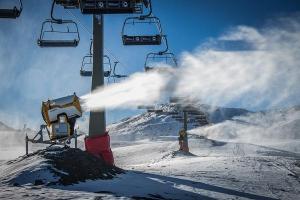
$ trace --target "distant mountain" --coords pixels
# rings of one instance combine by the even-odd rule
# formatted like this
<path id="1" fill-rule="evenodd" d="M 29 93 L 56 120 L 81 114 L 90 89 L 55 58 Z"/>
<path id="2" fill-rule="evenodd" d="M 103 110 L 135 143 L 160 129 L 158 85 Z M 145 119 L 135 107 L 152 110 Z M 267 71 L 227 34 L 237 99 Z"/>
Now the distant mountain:
<path id="1" fill-rule="evenodd" d="M 0 120 L 0 131 L 14 131 L 16 130 L 8 126 L 2 122 Z"/>
<path id="2" fill-rule="evenodd" d="M 183 123 L 177 121 L 170 116 L 165 114 L 147 113 L 148 112 L 132 117 L 128 117 L 124 119 L 117 123 L 112 124 L 108 126 L 109 131 L 112 138 L 121 139 L 131 140 L 147 138 L 154 138 L 158 136 L 177 136 L 179 130 L 183 127 Z M 233 119 L 235 117 L 240 116 L 244 116 L 252 112 L 244 109 L 234 108 L 227 108 L 217 107 L 213 108 L 207 105 L 205 106 L 201 106 L 199 109 L 207 115 L 209 123 L 220 123 L 224 121 Z M 165 104 L 158 108 L 169 111 L 174 111 L 175 107 L 172 105 Z M 192 124 L 189 124 L 189 129 L 193 128 Z"/>

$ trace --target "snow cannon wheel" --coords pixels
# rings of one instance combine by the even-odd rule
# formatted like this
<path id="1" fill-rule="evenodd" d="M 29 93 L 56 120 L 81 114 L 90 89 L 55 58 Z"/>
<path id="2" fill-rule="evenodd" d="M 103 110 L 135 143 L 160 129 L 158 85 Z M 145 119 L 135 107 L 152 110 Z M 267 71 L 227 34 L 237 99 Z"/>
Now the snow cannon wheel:
<path id="1" fill-rule="evenodd" d="M 112 166 L 114 165 L 114 159 L 113 154 L 110 147 L 110 137 L 107 131 L 104 135 L 92 137 L 86 137 L 85 140 L 85 147 L 87 152 L 95 156 L 100 158 L 101 157 L 107 165 Z"/>

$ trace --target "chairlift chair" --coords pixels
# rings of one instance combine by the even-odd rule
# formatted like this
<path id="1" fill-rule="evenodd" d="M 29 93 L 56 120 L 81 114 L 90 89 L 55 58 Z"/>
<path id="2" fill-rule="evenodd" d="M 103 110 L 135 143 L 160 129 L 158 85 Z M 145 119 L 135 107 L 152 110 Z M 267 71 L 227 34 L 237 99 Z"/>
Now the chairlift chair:
<path id="1" fill-rule="evenodd" d="M 123 45 L 161 45 L 162 39 L 162 27 L 159 18 L 152 16 L 152 7 L 151 0 L 149 0 L 149 13 L 145 15 L 142 15 L 138 17 L 130 17 L 126 18 L 123 24 L 122 31 L 122 37 Z M 137 24 L 145 24 L 154 25 L 157 30 L 157 34 L 140 34 L 142 35 L 133 34 L 129 35 L 126 30 L 127 29 L 129 25 L 135 26 Z"/>
<path id="2" fill-rule="evenodd" d="M 144 66 L 145 72 L 153 70 L 156 68 L 158 68 L 155 70 L 159 70 L 163 71 L 165 70 L 164 68 L 160 68 L 153 66 L 150 65 L 154 63 L 159 63 L 163 61 L 163 62 L 167 64 L 171 64 L 171 66 L 176 67 L 178 66 L 176 57 L 175 56 L 173 53 L 169 52 L 167 37 L 164 35 L 163 37 L 165 42 L 166 48 L 165 50 L 155 53 L 152 52 L 147 54 Z"/>
<path id="3" fill-rule="evenodd" d="M 57 19 L 53 17 L 53 13 L 55 2 L 55 0 L 54 0 L 52 4 L 51 13 L 51 19 L 48 19 L 43 22 L 42 27 L 39 38 L 37 42 L 37 44 L 41 47 L 74 47 L 78 46 L 80 39 L 77 23 L 71 20 L 67 20 Z M 66 36 L 66 35 L 73 36 L 75 37 L 71 39 L 54 39 L 48 36 L 52 34 L 60 34 Z M 55 26 L 59 26 L 64 24 L 66 29 L 63 30 L 55 29 Z M 70 30 L 70 27 L 72 27 L 72 30 Z"/>
<path id="4" fill-rule="evenodd" d="M 105 61 L 103 61 L 103 65 L 104 69 L 105 69 L 107 68 L 108 70 L 104 70 L 103 74 L 105 78 L 108 78 L 107 81 L 109 84 L 109 80 L 111 76 L 112 72 L 112 67 L 110 57 L 106 55 L 104 55 L 103 58 L 107 60 Z M 107 67 L 105 67 L 106 65 Z"/>
<path id="5" fill-rule="evenodd" d="M 113 68 L 111 77 L 114 79 L 114 83 L 116 78 L 118 79 L 122 78 L 126 78 L 129 76 L 127 75 L 117 74 L 116 72 L 117 64 L 120 62 L 116 61 L 115 63 L 114 61 L 114 67 Z"/>
<path id="6" fill-rule="evenodd" d="M 146 60 L 144 66 L 145 72 L 150 71 L 156 68 L 157 67 L 151 66 L 151 63 L 156 62 L 162 61 L 163 60 L 167 64 L 171 62 L 175 67 L 177 66 L 177 62 L 176 58 L 174 54 L 169 52 L 163 53 L 164 52 L 160 52 L 156 53 L 148 53 L 146 57 Z"/>
<path id="7" fill-rule="evenodd" d="M 125 19 L 122 30 L 122 37 L 123 45 L 161 45 L 162 41 L 162 34 L 161 25 L 159 19 L 156 17 L 129 17 Z M 125 33 L 126 29 L 126 27 L 131 24 L 131 25 L 140 24 L 155 24 L 157 27 L 158 31 L 156 34 L 152 34 L 146 35 L 145 34 L 141 35 L 129 35 Z"/>
<path id="8" fill-rule="evenodd" d="M 12 7 L 14 8 L 9 9 L 5 8 L 4 10 L 4 8 L 0 8 L 0 18 L 4 18 L 15 19 L 19 17 L 22 11 L 23 7 L 22 0 L 19 0 L 19 8 L 16 6 Z"/>
<path id="9" fill-rule="evenodd" d="M 88 65 L 92 65 L 94 63 L 92 62 L 93 56 L 91 55 L 87 55 L 83 57 L 82 62 L 81 68 L 80 71 L 80 75 L 84 77 L 91 77 L 92 75 L 92 70 L 88 70 L 86 69 Z"/>
<path id="10" fill-rule="evenodd" d="M 143 3 L 146 7 L 149 3 L 145 0 L 79 0 L 79 3 L 82 14 L 115 14 L 136 13 L 142 13 L 143 9 Z"/>
<path id="11" fill-rule="evenodd" d="M 89 70 L 85 69 L 89 66 L 92 67 L 93 63 L 93 55 L 91 54 L 87 54 L 89 55 L 84 56 L 82 60 L 82 63 L 80 71 L 80 75 L 84 77 L 91 77 L 93 73 L 92 69 Z M 112 69 L 110 59 L 107 55 L 102 56 L 108 60 L 105 62 L 103 62 L 103 65 L 107 65 L 109 69 L 105 71 L 104 72 L 104 77 L 109 78 L 110 78 Z"/>

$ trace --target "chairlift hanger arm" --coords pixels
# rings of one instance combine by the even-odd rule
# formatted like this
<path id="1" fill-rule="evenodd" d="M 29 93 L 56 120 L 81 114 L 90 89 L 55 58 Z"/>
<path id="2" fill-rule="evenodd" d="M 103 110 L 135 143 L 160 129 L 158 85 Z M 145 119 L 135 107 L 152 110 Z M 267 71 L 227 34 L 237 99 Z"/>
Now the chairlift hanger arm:
<path id="1" fill-rule="evenodd" d="M 145 6 L 148 7 L 149 7 L 149 13 L 145 15 L 141 15 L 140 18 L 141 19 L 147 18 L 151 16 L 152 14 L 152 1 L 150 0 L 146 1 L 144 1 Z"/>
<path id="2" fill-rule="evenodd" d="M 159 52 L 160 55 L 162 55 L 168 52 L 169 49 L 167 37 L 166 35 L 163 35 L 163 38 L 165 42 L 166 48 L 165 50 Z"/>
<path id="3" fill-rule="evenodd" d="M 92 51 L 93 49 L 92 50 L 93 46 L 93 39 L 91 39 L 90 44 L 90 55 L 94 54 L 93 53 Z"/>
<path id="4" fill-rule="evenodd" d="M 62 23 L 63 20 L 62 19 L 58 19 L 53 16 L 54 11 L 54 7 L 56 3 L 55 4 L 56 0 L 53 0 L 51 8 L 51 14 L 50 15 L 52 20 L 57 22 L 58 24 Z"/>

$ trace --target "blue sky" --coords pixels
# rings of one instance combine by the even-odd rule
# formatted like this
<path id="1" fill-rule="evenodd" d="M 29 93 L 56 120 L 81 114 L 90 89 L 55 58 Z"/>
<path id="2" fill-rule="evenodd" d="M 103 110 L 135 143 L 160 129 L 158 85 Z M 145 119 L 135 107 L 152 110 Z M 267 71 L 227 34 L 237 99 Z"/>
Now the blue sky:
<path id="1" fill-rule="evenodd" d="M 42 122 L 40 114 L 41 100 L 63 96 L 75 92 L 81 95 L 89 92 L 91 82 L 89 78 L 80 78 L 79 73 L 81 59 L 88 51 L 90 36 L 86 30 L 79 25 L 81 38 L 80 45 L 76 48 L 40 49 L 36 44 L 42 21 L 49 17 L 51 0 L 24 0 L 24 10 L 20 19 L 14 20 L 0 20 L 0 71 L 1 75 L 0 82 L 0 120 L 19 127 L 25 122 L 35 126 Z M 170 50 L 180 57 L 181 52 L 192 51 L 210 38 L 217 37 L 225 31 L 237 25 L 245 25 L 259 28 L 267 23 L 269 19 L 294 13 L 300 10 L 300 1 L 294 0 L 228 0 L 224 1 L 216 0 L 153 0 L 153 14 L 161 19 L 164 32 L 168 35 Z M 142 71 L 145 57 L 148 52 L 157 51 L 164 47 L 122 47 L 120 34 L 123 22 L 128 15 L 114 15 L 105 17 L 105 47 L 110 53 L 106 52 L 110 57 L 115 57 L 121 62 L 120 73 L 130 74 L 138 71 Z M 107 123 L 141 112 L 136 110 L 116 110 L 107 112 Z M 82 16 L 78 10 L 72 12 L 91 33 L 91 16 Z M 74 17 L 59 7 L 56 15 L 71 19 Z M 0 6 L 6 2 L 1 1 Z M 239 106 L 237 101 L 236 106 Z"/>

